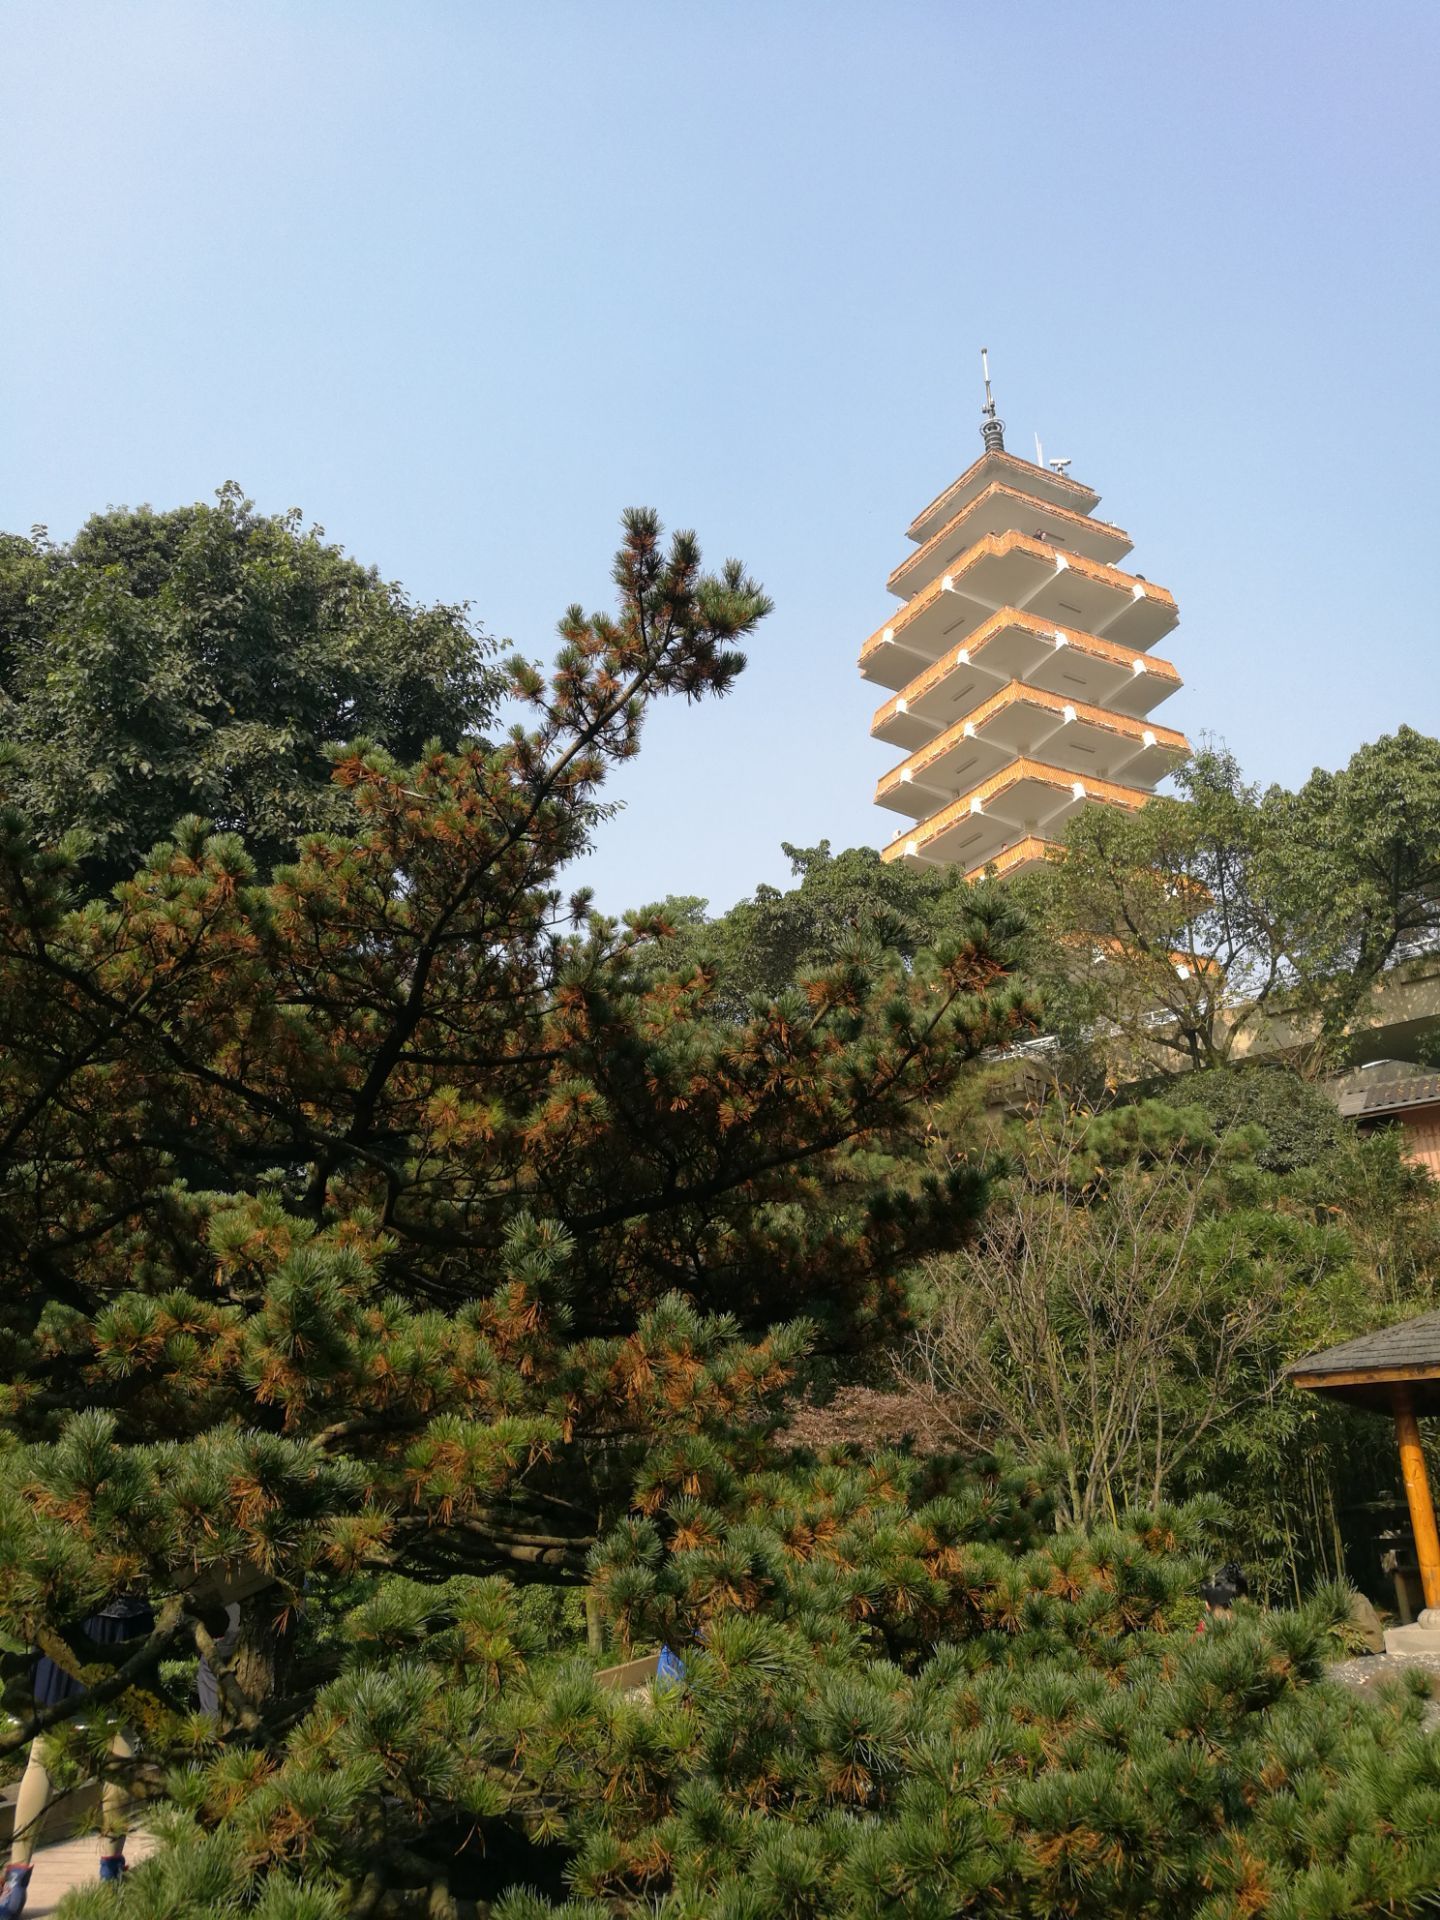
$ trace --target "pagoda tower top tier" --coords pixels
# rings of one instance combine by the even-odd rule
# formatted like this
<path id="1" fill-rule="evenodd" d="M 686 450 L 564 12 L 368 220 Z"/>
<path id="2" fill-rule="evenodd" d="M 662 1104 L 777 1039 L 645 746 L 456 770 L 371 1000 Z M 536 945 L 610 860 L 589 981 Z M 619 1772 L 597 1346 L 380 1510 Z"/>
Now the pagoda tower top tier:
<path id="1" fill-rule="evenodd" d="M 1074 812 L 1091 803 L 1137 808 L 1190 749 L 1183 735 L 1151 721 L 1151 712 L 1181 684 L 1175 668 L 1149 651 L 1178 621 L 1172 594 L 1119 564 L 1132 550 L 1128 533 L 1094 515 L 1101 496 L 1065 473 L 1006 452 L 987 371 L 982 455 L 913 520 L 906 532 L 914 550 L 893 569 L 887 585 L 904 604 L 862 645 L 861 674 L 896 693 L 876 711 L 871 734 L 907 752 L 877 785 L 876 802 L 913 822 L 884 849 L 884 858 L 922 864 L 962 863 L 969 877 L 1016 872 L 1046 859 Z"/>
<path id="2" fill-rule="evenodd" d="M 1091 515 L 1100 502 L 1100 495 L 1085 485 L 999 448 L 985 451 L 909 524 L 905 536 L 917 544 L 924 543 L 990 484 L 1008 484 L 1022 489 L 1035 499 L 1082 516 Z"/>

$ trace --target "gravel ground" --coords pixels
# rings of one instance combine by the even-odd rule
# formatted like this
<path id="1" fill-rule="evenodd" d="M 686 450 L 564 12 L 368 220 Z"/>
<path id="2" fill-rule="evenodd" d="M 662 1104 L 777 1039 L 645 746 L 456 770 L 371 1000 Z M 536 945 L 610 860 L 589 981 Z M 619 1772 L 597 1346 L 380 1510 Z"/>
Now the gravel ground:
<path id="1" fill-rule="evenodd" d="M 1426 1724 L 1433 1730 L 1440 1731 L 1440 1653 L 1413 1653 L 1409 1654 L 1381 1654 L 1353 1658 L 1337 1663 L 1329 1669 L 1329 1678 L 1361 1692 L 1367 1692 L 1387 1680 L 1418 1672 L 1430 1676 L 1432 1699 L 1426 1710 Z"/>

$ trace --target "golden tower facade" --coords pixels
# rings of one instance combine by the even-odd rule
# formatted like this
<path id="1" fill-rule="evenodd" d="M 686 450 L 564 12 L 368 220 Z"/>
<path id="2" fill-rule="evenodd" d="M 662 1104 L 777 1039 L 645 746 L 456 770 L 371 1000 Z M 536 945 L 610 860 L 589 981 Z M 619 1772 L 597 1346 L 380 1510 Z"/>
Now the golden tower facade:
<path id="1" fill-rule="evenodd" d="M 1174 666 L 1149 652 L 1178 622 L 1176 603 L 1169 591 L 1120 566 L 1133 544 L 1123 530 L 1095 516 L 1099 494 L 1067 476 L 1065 461 L 1044 467 L 1006 452 L 987 378 L 982 456 L 912 521 L 907 533 L 915 548 L 890 574 L 889 588 L 904 604 L 861 648 L 863 677 L 896 692 L 876 712 L 871 732 L 906 756 L 877 783 L 876 802 L 910 821 L 882 852 L 885 859 L 963 865 L 969 877 L 1012 874 L 1043 860 L 1073 814 L 1091 804 L 1139 808 L 1189 749 L 1185 736 L 1150 719 L 1155 708 L 1182 684 Z"/>

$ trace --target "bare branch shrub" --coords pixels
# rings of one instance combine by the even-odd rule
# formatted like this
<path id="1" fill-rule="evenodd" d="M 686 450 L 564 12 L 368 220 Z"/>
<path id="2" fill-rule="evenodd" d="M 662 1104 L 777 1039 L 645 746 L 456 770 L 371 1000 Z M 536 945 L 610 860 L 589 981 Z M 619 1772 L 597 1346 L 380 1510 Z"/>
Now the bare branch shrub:
<path id="1" fill-rule="evenodd" d="M 1205 1214 L 1202 1202 L 1211 1161 L 1177 1143 L 1151 1163 L 1097 1171 L 1078 1147 L 1078 1122 L 1034 1135 L 1011 1191 L 994 1205 L 972 1247 L 925 1263 L 930 1306 L 901 1361 L 902 1373 L 931 1400 L 937 1429 L 956 1449 L 1012 1448 L 1029 1458 L 1052 1457 L 1063 1471 L 1065 1519 L 1083 1527 L 1159 1501 L 1186 1459 L 1217 1426 L 1274 1388 L 1284 1321 L 1284 1276 L 1234 1218 Z"/>

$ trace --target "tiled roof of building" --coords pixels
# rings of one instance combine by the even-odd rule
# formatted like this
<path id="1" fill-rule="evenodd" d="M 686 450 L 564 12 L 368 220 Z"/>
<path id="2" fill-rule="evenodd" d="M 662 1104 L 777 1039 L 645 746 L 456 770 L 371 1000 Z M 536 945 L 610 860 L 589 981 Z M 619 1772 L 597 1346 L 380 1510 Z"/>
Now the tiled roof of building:
<path id="1" fill-rule="evenodd" d="M 1350 1118 L 1377 1117 L 1421 1106 L 1440 1104 L 1440 1073 L 1418 1069 L 1378 1072 L 1373 1077 L 1362 1075 L 1338 1096 L 1337 1107 L 1342 1116 Z"/>

